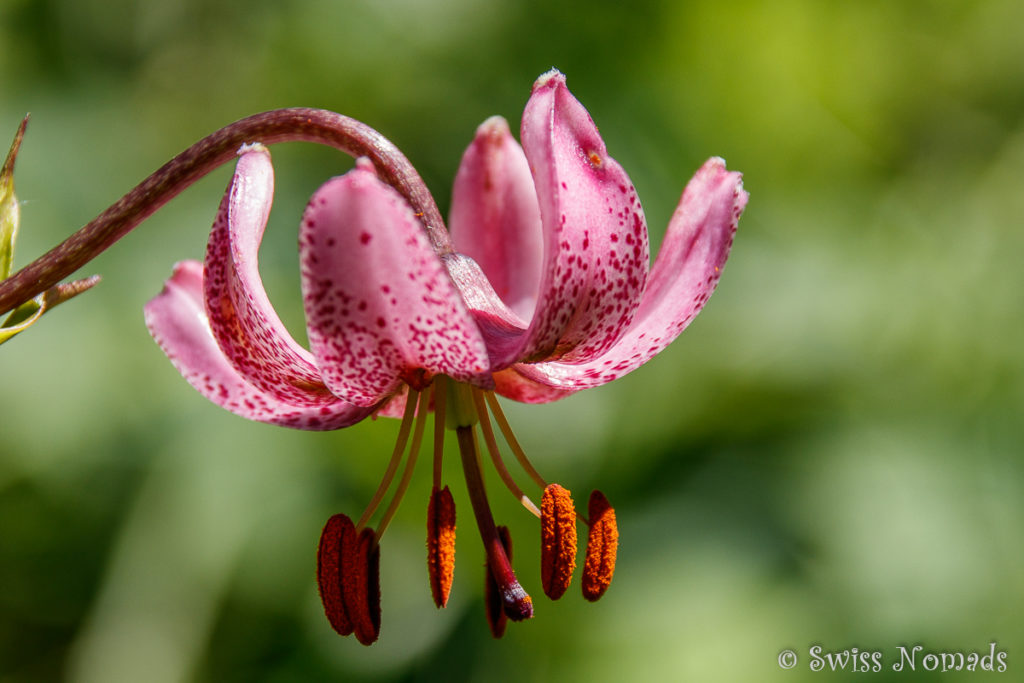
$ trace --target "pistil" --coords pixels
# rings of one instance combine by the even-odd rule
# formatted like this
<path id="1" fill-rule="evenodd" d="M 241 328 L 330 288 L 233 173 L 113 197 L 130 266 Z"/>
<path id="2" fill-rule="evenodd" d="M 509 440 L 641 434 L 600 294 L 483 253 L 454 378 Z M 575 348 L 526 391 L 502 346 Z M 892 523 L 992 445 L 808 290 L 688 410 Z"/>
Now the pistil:
<path id="1" fill-rule="evenodd" d="M 480 469 L 479 456 L 472 426 L 458 426 L 456 430 L 464 473 L 471 502 L 488 560 L 488 566 L 500 594 L 504 613 L 513 621 L 519 621 L 533 616 L 532 600 L 519 583 L 515 576 L 496 528 L 489 506 Z"/>

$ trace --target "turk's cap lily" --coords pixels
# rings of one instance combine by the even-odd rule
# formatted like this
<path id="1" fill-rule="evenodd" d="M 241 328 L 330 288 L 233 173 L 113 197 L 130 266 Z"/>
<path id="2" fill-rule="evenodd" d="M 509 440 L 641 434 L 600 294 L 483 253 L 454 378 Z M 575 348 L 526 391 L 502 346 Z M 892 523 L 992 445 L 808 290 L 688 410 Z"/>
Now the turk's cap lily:
<path id="1" fill-rule="evenodd" d="M 587 517 L 577 514 L 569 490 L 540 477 L 513 435 L 494 394 L 529 403 L 545 403 L 613 380 L 644 364 L 676 338 L 704 306 L 720 278 L 746 198 L 739 173 L 728 171 L 720 158 L 709 159 L 690 180 L 671 219 L 658 257 L 651 268 L 646 221 L 630 177 L 609 154 L 588 113 L 566 88 L 564 75 L 554 70 L 537 79 L 522 119 L 519 145 L 500 116 L 484 121 L 464 155 L 453 187 L 449 242 L 425 230 L 426 220 L 383 178 L 388 175 L 367 159 L 358 159 L 353 170 L 320 186 L 306 206 L 299 232 L 301 283 L 310 349 L 295 343 L 269 302 L 258 273 L 258 250 L 274 195 L 270 153 L 260 144 L 244 145 L 211 232 L 204 263 L 181 261 L 161 292 L 145 306 L 147 327 L 174 365 L 197 390 L 216 404 L 250 419 L 308 430 L 340 429 L 372 415 L 402 416 L 397 443 L 380 486 L 358 522 L 336 514 L 324 528 L 318 553 L 318 584 L 327 619 L 338 632 L 371 644 L 379 633 L 379 541 L 410 481 L 429 412 L 434 414 L 434 482 L 428 512 L 428 566 L 432 596 L 440 608 L 447 603 L 454 569 L 455 510 L 441 467 L 445 428 L 455 430 L 467 487 L 485 551 L 489 625 L 496 638 L 504 632 L 506 621 L 532 617 L 534 604 L 511 570 L 511 537 L 494 522 L 482 480 L 479 435 L 507 489 L 541 520 L 543 590 L 553 600 L 565 593 L 576 567 L 577 520 L 589 526 L 583 572 L 583 597 L 596 601 L 611 583 L 619 541 L 615 513 L 602 493 L 591 493 Z M 496 430 L 543 495 L 539 508 L 516 484 L 502 462 Z M 393 480 L 407 445 L 409 455 L 394 497 L 374 531 L 367 525 Z"/>
<path id="2" fill-rule="evenodd" d="M 349 425 L 386 406 L 385 414 L 400 415 L 404 386 L 421 388 L 439 373 L 524 402 L 544 402 L 611 381 L 635 369 L 666 347 L 696 317 L 717 284 L 747 197 L 738 173 L 727 171 L 722 159 L 710 158 L 688 184 L 671 219 L 658 259 L 650 269 L 646 222 L 631 181 L 607 151 L 588 113 L 566 88 L 563 74 L 552 72 L 537 80 L 523 117 L 520 147 L 501 118 L 485 121 L 465 154 L 455 180 L 450 223 L 454 251 L 439 255 L 429 244 L 414 213 L 397 193 L 379 179 L 368 160 L 322 186 L 307 205 L 299 236 L 303 294 L 310 351 L 292 340 L 270 303 L 259 278 L 257 252 L 272 201 L 273 175 L 268 151 L 260 145 L 244 148 L 210 236 L 205 263 L 179 263 L 165 290 L 145 307 L 149 329 L 179 370 L 209 399 L 245 417 L 307 429 L 331 429 Z"/>

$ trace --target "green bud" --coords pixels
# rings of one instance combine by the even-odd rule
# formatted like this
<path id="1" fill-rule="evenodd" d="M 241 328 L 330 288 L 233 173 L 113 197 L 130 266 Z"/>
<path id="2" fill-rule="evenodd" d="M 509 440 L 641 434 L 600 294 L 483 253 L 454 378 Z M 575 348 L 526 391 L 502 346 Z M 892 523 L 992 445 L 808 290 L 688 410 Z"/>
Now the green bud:
<path id="1" fill-rule="evenodd" d="M 37 321 L 45 310 L 43 303 L 44 295 L 40 295 L 14 309 L 0 327 L 0 345 L 6 341 L 29 327 Z"/>
<path id="2" fill-rule="evenodd" d="M 68 283 L 58 284 L 41 294 L 15 308 L 0 325 L 0 344 L 31 326 L 46 312 L 96 285 L 101 279 L 99 275 L 94 275 L 86 278 Z"/>
<path id="3" fill-rule="evenodd" d="M 14 246 L 19 224 L 20 210 L 14 190 L 13 173 L 16 157 L 28 123 L 27 115 L 20 125 L 6 159 L 0 171 L 0 280 L 7 278 L 11 272 L 13 259 Z"/>
<path id="4" fill-rule="evenodd" d="M 20 210 L 14 190 L 13 174 L 15 162 L 28 122 L 27 115 L 20 124 L 6 159 L 0 171 L 0 281 L 5 279 L 11 274 L 15 244 L 20 218 Z M 20 305 L 12 311 L 0 325 L 0 344 L 31 326 L 47 311 L 90 288 L 99 282 L 100 276 L 92 276 L 81 280 L 55 286 Z"/>

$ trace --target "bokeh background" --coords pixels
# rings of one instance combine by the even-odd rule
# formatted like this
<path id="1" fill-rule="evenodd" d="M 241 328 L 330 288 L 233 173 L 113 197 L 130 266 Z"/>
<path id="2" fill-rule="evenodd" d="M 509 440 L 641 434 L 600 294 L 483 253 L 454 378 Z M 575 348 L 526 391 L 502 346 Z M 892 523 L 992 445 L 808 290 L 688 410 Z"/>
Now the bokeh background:
<path id="1" fill-rule="evenodd" d="M 556 65 L 638 187 L 656 247 L 683 185 L 705 158 L 718 154 L 743 173 L 751 198 L 720 288 L 692 327 L 653 362 L 620 381 L 549 406 L 505 405 L 518 435 L 544 474 L 584 497 L 600 486 L 616 506 L 622 535 L 617 578 L 600 604 L 585 604 L 575 588 L 557 604 L 539 595 L 538 524 L 491 480 L 495 515 L 512 528 L 520 577 L 538 599 L 537 618 L 492 641 L 481 606 L 482 553 L 450 441 L 449 474 L 461 521 L 453 603 L 439 613 L 430 600 L 422 545 L 430 467 L 423 465 L 382 546 L 383 629 L 370 650 L 329 630 L 315 594 L 314 554 L 321 525 L 332 512 L 360 513 L 385 466 L 398 424 L 385 419 L 329 434 L 302 433 L 246 422 L 206 402 L 181 379 L 145 332 L 141 310 L 179 259 L 201 257 L 229 167 L 195 185 L 81 273 L 103 273 L 103 283 L 0 349 L 0 681 L 409 681 L 844 680 L 858 675 L 810 671 L 808 649 L 882 651 L 885 670 L 859 677 L 897 681 L 976 680 L 978 674 L 890 671 L 898 644 L 936 652 L 1006 651 L 1009 670 L 999 680 L 1024 680 L 1024 424 L 1024 225 L 1024 5 L 1017 0 L 965 2 L 683 2 L 328 0 L 0 0 L 0 139 L 7 140 L 27 110 L 33 117 L 15 176 L 23 213 L 19 266 L 53 246 L 189 143 L 232 120 L 265 109 L 297 105 L 329 108 L 364 120 L 397 143 L 418 168 L 446 213 L 454 172 L 477 124 L 495 113 L 517 122 L 536 76 Z M 330 149 L 290 143 L 273 148 L 279 189 L 260 259 L 270 294 L 297 338 L 303 336 L 295 230 L 306 199 L 323 180 L 351 168 L 351 160 Z M 776 664 L 784 647 L 799 654 L 793 671 Z"/>

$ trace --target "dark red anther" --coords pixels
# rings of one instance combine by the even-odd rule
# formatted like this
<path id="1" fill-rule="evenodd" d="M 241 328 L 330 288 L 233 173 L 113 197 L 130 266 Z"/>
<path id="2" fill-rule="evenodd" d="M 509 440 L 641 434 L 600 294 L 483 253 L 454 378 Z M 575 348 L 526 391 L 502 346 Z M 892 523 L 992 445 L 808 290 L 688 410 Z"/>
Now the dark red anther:
<path id="1" fill-rule="evenodd" d="M 369 645 L 376 641 L 379 635 L 380 621 L 379 549 L 373 529 L 364 528 L 358 537 L 354 552 L 343 556 L 343 589 L 342 593 L 346 611 L 352 621 L 356 638 L 364 645 Z"/>
<path id="2" fill-rule="evenodd" d="M 344 514 L 335 514 L 328 520 L 323 529 L 318 548 L 317 577 L 319 592 L 326 616 L 330 624 L 340 635 L 347 636 L 353 632 L 354 626 L 346 611 L 343 596 L 343 575 L 344 557 L 356 553 L 356 536 L 353 522 Z"/>

